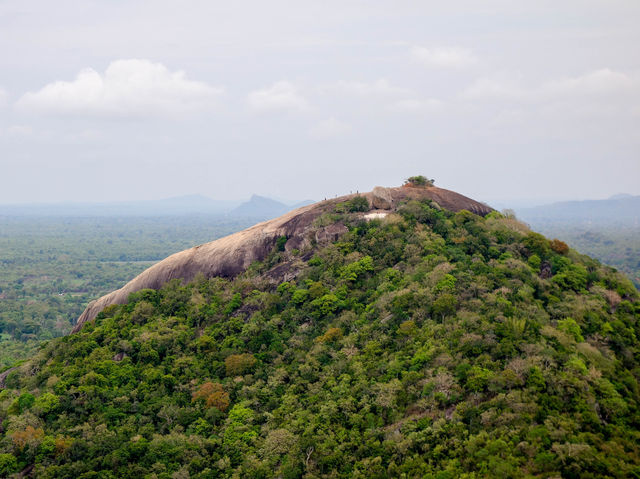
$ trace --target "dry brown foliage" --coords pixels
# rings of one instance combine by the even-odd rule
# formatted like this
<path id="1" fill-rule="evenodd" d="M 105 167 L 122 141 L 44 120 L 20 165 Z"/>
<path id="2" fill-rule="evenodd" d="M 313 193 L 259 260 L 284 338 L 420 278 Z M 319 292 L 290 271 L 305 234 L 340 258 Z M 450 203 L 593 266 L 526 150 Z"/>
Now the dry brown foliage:
<path id="1" fill-rule="evenodd" d="M 229 407 L 229 395 L 223 388 L 222 384 L 209 381 L 201 385 L 199 389 L 192 394 L 192 400 L 193 402 L 201 400 L 206 404 L 207 408 L 214 407 L 223 412 Z"/>
<path id="2" fill-rule="evenodd" d="M 19 450 L 23 450 L 27 445 L 37 445 L 44 436 L 44 432 L 42 428 L 35 428 L 29 425 L 25 429 L 24 431 L 17 431 L 14 433 L 12 438 L 14 446 Z"/>
<path id="3" fill-rule="evenodd" d="M 562 241 L 557 239 L 552 239 L 549 244 L 551 249 L 555 252 L 559 254 L 566 255 L 569 251 L 569 247 L 566 243 Z"/>

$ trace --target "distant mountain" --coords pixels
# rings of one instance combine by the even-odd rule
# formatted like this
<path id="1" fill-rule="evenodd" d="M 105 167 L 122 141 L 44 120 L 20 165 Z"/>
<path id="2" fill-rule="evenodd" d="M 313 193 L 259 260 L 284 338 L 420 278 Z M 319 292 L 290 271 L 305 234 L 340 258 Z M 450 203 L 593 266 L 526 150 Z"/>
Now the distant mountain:
<path id="1" fill-rule="evenodd" d="M 214 200 L 202 195 L 187 195 L 157 200 L 93 203 L 60 203 L 46 204 L 0 205 L 0 215 L 5 216 L 144 216 L 207 215 L 211 214 L 218 215 L 227 213 L 239 203 L 237 202 L 222 200 Z"/>
<path id="2" fill-rule="evenodd" d="M 625 193 L 620 193 L 611 196 L 607 199 L 613 200 L 624 199 L 633 197 L 633 195 Z"/>
<path id="3" fill-rule="evenodd" d="M 591 222 L 602 223 L 632 223 L 640 220 L 640 196 L 622 195 L 616 195 L 610 199 L 600 200 L 569 201 L 556 203 L 530 208 L 515 209 L 518 217 L 534 224 L 541 222 L 558 222 L 587 223 Z"/>
<path id="4" fill-rule="evenodd" d="M 249 200 L 231 211 L 232 216 L 250 217 L 264 219 L 274 218 L 294 209 L 314 203 L 312 200 L 306 200 L 292 205 L 288 205 L 282 202 L 269 198 L 254 194 Z"/>
<path id="5" fill-rule="evenodd" d="M 200 215 L 229 215 L 262 219 L 267 219 L 279 216 L 284 213 L 296 208 L 314 203 L 311 199 L 290 205 L 273 199 L 257 195 L 253 195 L 249 201 L 242 203 L 238 201 L 220 200 L 215 200 L 202 195 L 186 195 L 157 200 L 93 203 L 55 203 L 0 205 L 0 216 L 88 216 L 106 217 L 131 216 L 177 216 Z"/>

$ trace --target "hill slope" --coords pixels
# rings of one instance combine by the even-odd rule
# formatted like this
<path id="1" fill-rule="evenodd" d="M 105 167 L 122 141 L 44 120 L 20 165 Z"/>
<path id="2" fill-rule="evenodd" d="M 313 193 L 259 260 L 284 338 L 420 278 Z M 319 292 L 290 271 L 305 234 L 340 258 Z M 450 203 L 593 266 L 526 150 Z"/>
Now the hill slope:
<path id="1" fill-rule="evenodd" d="M 326 205 L 308 226 L 318 232 L 339 224 L 334 234 L 290 249 L 276 236 L 263 258 L 227 278 L 196 273 L 188 285 L 171 279 L 158 290 L 138 289 L 125 304 L 113 303 L 73 335 L 50 342 L 33 360 L 8 374 L 0 398 L 0 475 L 19 471 L 39 477 L 439 477 L 632 477 L 640 473 L 639 302 L 637 290 L 621 275 L 492 211 L 486 217 L 439 208 L 423 194 L 410 194 L 398 201 L 385 217 L 374 219 L 359 199 L 349 198 Z M 271 236 L 264 224 L 249 237 Z M 278 236 L 284 224 L 268 223 Z"/>
<path id="2" fill-rule="evenodd" d="M 177 253 L 148 269 L 121 288 L 91 303 L 79 318 L 74 332 L 108 305 L 124 303 L 130 294 L 144 288 L 157 289 L 171 279 L 191 280 L 200 272 L 208 278 L 217 276 L 232 277 L 245 270 L 253 261 L 262 261 L 281 238 L 287 241 L 282 245 L 286 250 L 308 247 L 313 243 L 335 239 L 337 233 L 347 229 L 339 222 L 319 227 L 315 222 L 321 215 L 334 211 L 336 205 L 343 205 L 355 198 L 363 201 L 357 208 L 361 214 L 377 208 L 386 211 L 393 211 L 404 202 L 410 199 L 427 199 L 452 211 L 464 209 L 483 215 L 493 210 L 489 207 L 457 193 L 436 187 L 422 188 L 388 188 L 376 187 L 373 192 L 356 195 L 349 195 L 296 209 L 278 218 L 264 222 L 224 238 Z"/>

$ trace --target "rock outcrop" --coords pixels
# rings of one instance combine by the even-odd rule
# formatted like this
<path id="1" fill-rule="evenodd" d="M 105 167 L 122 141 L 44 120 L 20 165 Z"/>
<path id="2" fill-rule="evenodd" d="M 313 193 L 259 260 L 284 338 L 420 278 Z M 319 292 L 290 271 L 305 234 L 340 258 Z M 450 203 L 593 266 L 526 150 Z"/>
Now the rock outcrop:
<path id="1" fill-rule="evenodd" d="M 336 224 L 318 228 L 313 222 L 324 213 L 332 211 L 335 204 L 349 200 L 357 195 L 348 195 L 295 209 L 279 217 L 225 237 L 172 255 L 143 272 L 121 288 L 91 302 L 79 318 L 73 332 L 79 331 L 85 322 L 93 320 L 100 311 L 111 304 L 124 304 L 131 293 L 147 288 L 158 289 L 172 279 L 191 280 L 200 272 L 207 278 L 219 276 L 232 278 L 245 270 L 252 262 L 263 260 L 271 252 L 279 238 L 286 236 L 285 250 L 302 249 L 315 241 L 319 243 L 334 241 L 347 230 L 344 225 Z M 360 194 L 367 198 L 372 208 L 393 211 L 404 201 L 412 199 L 430 199 L 446 209 L 453 211 L 467 210 L 483 216 L 492 211 L 490 207 L 455 192 L 435 187 L 411 187 L 389 188 L 376 187 L 373 192 Z"/>
<path id="2" fill-rule="evenodd" d="M 389 189 L 384 187 L 376 186 L 373 190 L 371 194 L 371 203 L 374 209 L 382 209 L 387 210 L 392 209 L 393 205 L 393 198 Z"/>
<path id="3" fill-rule="evenodd" d="M 5 381 L 9 374 L 15 370 L 17 369 L 17 367 L 13 367 L 9 369 L 8 369 L 1 373 L 0 374 L 0 389 L 3 389 L 5 386 Z"/>

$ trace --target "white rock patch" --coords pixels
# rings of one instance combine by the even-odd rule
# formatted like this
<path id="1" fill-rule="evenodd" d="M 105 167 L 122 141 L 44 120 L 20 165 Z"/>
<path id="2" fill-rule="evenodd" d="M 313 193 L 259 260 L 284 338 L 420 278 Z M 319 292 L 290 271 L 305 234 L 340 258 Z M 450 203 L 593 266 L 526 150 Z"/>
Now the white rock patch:
<path id="1" fill-rule="evenodd" d="M 363 215 L 365 220 L 369 221 L 375 219 L 380 219 L 385 217 L 389 214 L 386 212 L 374 212 Z"/>

